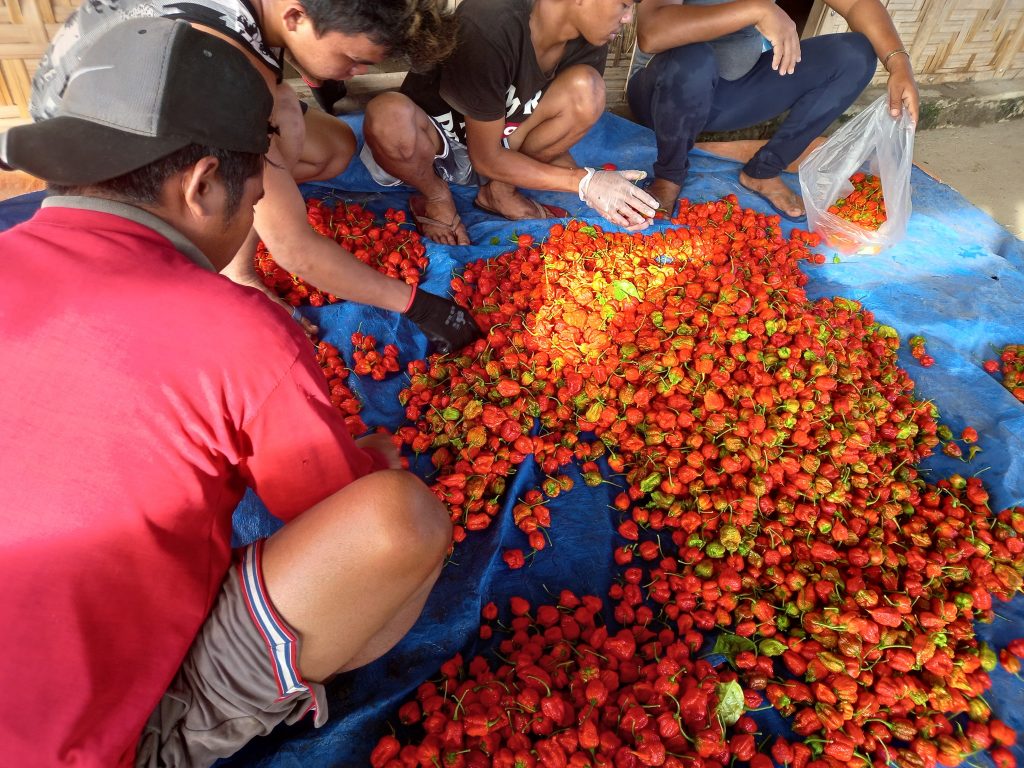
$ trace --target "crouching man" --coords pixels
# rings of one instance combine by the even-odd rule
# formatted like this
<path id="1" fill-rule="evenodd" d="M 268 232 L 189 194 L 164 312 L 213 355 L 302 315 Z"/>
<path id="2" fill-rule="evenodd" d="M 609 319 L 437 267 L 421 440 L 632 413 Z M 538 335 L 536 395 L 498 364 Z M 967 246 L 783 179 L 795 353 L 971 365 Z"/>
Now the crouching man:
<path id="1" fill-rule="evenodd" d="M 608 45 L 632 18 L 634 0 L 466 0 L 457 9 L 458 26 L 455 50 L 450 57 L 427 72 L 410 72 L 398 93 L 383 93 L 368 103 L 364 128 L 366 140 L 361 158 L 375 180 L 382 185 L 409 184 L 417 189 L 409 206 L 423 235 L 445 245 L 464 245 L 470 242 L 451 193 L 450 184 L 479 184 L 475 207 L 512 221 L 566 216 L 566 210 L 547 206 L 521 193 L 517 187 L 573 193 L 613 224 L 632 229 L 646 228 L 655 214 L 656 201 L 633 183 L 645 175 L 637 170 L 618 172 L 578 167 L 570 152 L 605 111 L 605 85 L 602 77 Z"/>
<path id="2" fill-rule="evenodd" d="M 0 662 L 0 744 L 10 765 L 54 766 L 208 765 L 277 725 L 312 712 L 318 725 L 328 717 L 321 683 L 336 673 L 366 664 L 392 648 L 416 620 L 439 572 L 451 536 L 446 511 L 420 480 L 399 468 L 399 457 L 386 437 L 353 441 L 330 400 L 307 339 L 280 308 L 218 274 L 251 229 L 254 204 L 260 199 L 272 97 L 263 79 L 239 49 L 182 21 L 143 17 L 104 32 L 71 76 L 57 116 L 0 135 L 0 162 L 48 180 L 52 193 L 33 219 L 0 235 L 6 275 L 0 286 L 0 526 L 1 613 L 7 618 L 6 652 Z M 231 514 L 248 485 L 286 525 L 269 539 L 232 553 Z"/>

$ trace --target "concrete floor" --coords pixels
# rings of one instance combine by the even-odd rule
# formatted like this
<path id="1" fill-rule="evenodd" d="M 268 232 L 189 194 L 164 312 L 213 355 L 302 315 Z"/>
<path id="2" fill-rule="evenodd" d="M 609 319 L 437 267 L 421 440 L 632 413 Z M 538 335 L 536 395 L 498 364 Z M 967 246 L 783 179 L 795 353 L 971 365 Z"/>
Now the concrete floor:
<path id="1" fill-rule="evenodd" d="M 921 131 L 915 137 L 915 163 L 924 170 L 953 187 L 977 207 L 983 210 L 1019 239 L 1024 237 L 1024 118 L 972 127 L 953 126 Z"/>

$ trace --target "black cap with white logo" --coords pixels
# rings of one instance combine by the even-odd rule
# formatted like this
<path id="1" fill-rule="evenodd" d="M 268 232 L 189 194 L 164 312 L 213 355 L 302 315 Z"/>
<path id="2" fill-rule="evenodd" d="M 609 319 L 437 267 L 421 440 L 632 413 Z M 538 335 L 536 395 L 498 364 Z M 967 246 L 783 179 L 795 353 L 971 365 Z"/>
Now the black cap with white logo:
<path id="1" fill-rule="evenodd" d="M 0 162 L 50 182 L 75 186 L 98 183 L 137 170 L 193 143 L 224 150 L 264 154 L 269 148 L 268 128 L 273 98 L 262 76 L 241 51 L 222 39 L 192 28 L 187 22 L 156 17 L 127 20 L 107 31 L 84 53 L 80 65 L 71 74 L 56 116 L 0 133 Z"/>

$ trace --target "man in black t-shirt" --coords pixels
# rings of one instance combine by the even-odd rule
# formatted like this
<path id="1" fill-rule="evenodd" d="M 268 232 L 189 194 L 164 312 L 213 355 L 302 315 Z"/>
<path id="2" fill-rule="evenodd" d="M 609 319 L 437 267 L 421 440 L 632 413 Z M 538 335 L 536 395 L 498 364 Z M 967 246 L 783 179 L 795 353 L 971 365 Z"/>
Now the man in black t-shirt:
<path id="1" fill-rule="evenodd" d="M 543 205 L 517 191 L 516 187 L 578 193 L 581 199 L 613 223 L 633 229 L 647 227 L 655 213 L 656 201 L 632 183 L 645 175 L 638 171 L 611 172 L 577 167 L 568 151 L 605 111 L 605 88 L 602 76 L 608 45 L 633 14 L 633 0 L 466 0 L 458 7 L 458 37 L 455 52 L 441 65 L 425 73 L 409 73 L 399 93 L 383 93 L 368 104 L 364 128 L 366 143 L 361 157 L 377 182 L 388 186 L 404 182 L 419 190 L 409 203 L 424 235 L 445 245 L 470 243 L 456 210 L 448 184 L 481 182 L 475 205 L 510 220 L 531 219 L 565 215 L 563 210 Z"/>

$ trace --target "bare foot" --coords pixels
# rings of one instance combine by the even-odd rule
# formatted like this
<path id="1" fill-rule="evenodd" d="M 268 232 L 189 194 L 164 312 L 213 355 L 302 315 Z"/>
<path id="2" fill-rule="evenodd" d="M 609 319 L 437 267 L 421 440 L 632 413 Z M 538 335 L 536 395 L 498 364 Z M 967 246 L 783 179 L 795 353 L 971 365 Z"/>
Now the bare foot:
<path id="1" fill-rule="evenodd" d="M 546 206 L 533 199 L 526 196 L 510 185 L 491 182 L 480 187 L 476 200 L 476 206 L 510 220 L 556 218 L 566 215 L 565 211 L 550 206 Z"/>
<path id="2" fill-rule="evenodd" d="M 458 213 L 451 195 L 449 193 L 445 198 L 429 199 L 421 195 L 410 196 L 409 205 L 421 235 L 443 245 L 469 245 L 471 241 Z"/>
<path id="3" fill-rule="evenodd" d="M 681 189 L 681 186 L 665 179 L 659 178 L 655 178 L 645 191 L 658 201 L 658 210 L 656 218 L 661 216 L 670 217 L 674 215 Z"/>
<path id="4" fill-rule="evenodd" d="M 754 178 L 741 171 L 739 176 L 740 184 L 747 189 L 763 197 L 779 212 L 786 217 L 797 219 L 807 215 L 801 197 L 788 187 L 780 177 L 761 179 Z"/>

